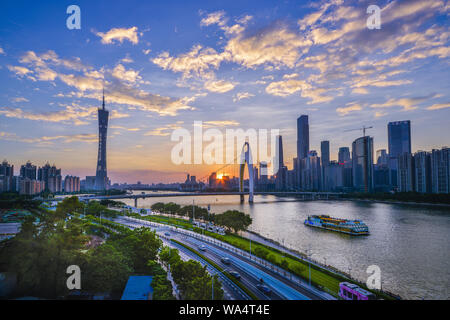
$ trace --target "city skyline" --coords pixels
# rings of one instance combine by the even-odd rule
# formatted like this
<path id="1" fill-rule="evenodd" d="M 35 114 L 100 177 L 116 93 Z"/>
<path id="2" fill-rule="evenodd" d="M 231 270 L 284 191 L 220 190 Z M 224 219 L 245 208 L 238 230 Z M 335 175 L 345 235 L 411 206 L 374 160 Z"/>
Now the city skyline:
<path id="1" fill-rule="evenodd" d="M 82 30 L 67 30 L 65 8 L 48 3 L 27 4 L 27 14 L 20 19 L 21 5 L 5 4 L 4 14 L 9 17 L 0 22 L 0 78 L 5 93 L 0 96 L 0 142 L 1 156 L 18 167 L 30 159 L 35 164 L 55 163 L 67 174 L 83 177 L 95 175 L 98 134 L 96 112 L 101 103 L 103 85 L 110 112 L 108 139 L 108 174 L 113 182 L 166 182 L 183 181 L 186 171 L 198 177 L 207 175 L 218 166 L 194 165 L 177 166 L 170 162 L 170 130 L 181 127 L 191 130 L 195 120 L 201 120 L 209 126 L 224 130 L 228 128 L 279 128 L 284 141 L 284 162 L 290 169 L 296 153 L 296 120 L 302 113 L 309 116 L 309 150 L 320 150 L 321 141 L 330 141 L 330 160 L 337 160 L 339 147 L 348 147 L 363 134 L 343 131 L 364 126 L 374 126 L 367 134 L 374 138 L 373 150 L 388 149 L 387 122 L 411 120 L 412 152 L 448 146 L 449 127 L 445 125 L 449 115 L 448 76 L 448 28 L 445 21 L 448 10 L 441 1 L 430 1 L 426 6 L 415 0 L 403 4 L 398 1 L 382 2 L 382 30 L 365 29 L 366 2 L 283 3 L 258 2 L 259 6 L 248 5 L 238 9 L 232 6 L 191 2 L 181 13 L 163 6 L 134 2 L 133 20 L 121 15 L 120 5 L 108 5 L 108 10 L 102 9 L 103 1 L 93 4 L 81 1 Z M 38 31 L 32 28 L 37 19 L 42 26 Z"/>

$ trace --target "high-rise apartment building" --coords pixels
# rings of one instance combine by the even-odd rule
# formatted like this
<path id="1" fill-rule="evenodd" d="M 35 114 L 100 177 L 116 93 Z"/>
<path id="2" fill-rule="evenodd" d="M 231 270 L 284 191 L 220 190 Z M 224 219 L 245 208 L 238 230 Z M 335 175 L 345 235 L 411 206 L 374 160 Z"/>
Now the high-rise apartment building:
<path id="1" fill-rule="evenodd" d="M 32 180 L 36 180 L 37 176 L 37 167 L 34 165 L 29 161 L 28 160 L 26 164 L 21 166 L 20 171 L 20 177 L 23 178 L 27 178 Z"/>
<path id="2" fill-rule="evenodd" d="M 432 193 L 449 193 L 450 189 L 450 148 L 445 147 L 440 150 L 436 149 L 433 149 L 431 155 L 431 175 Z"/>
<path id="3" fill-rule="evenodd" d="M 353 183 L 353 187 L 356 191 L 365 193 L 373 191 L 373 138 L 368 136 L 364 136 L 357 139 L 353 142 L 352 147 L 352 163 Z"/>
<path id="4" fill-rule="evenodd" d="M 328 191 L 329 187 L 327 183 L 328 182 L 328 178 L 327 176 L 328 172 L 327 167 L 329 166 L 330 162 L 330 142 L 328 141 L 321 141 L 321 160 L 322 180 L 322 190 L 326 191 L 327 189 Z"/>
<path id="5" fill-rule="evenodd" d="M 401 192 L 410 192 L 414 191 L 415 187 L 415 182 L 414 175 L 415 171 L 414 166 L 414 160 L 411 153 L 405 153 L 398 155 L 397 158 L 398 163 L 397 168 L 397 174 L 398 190 Z"/>
<path id="6" fill-rule="evenodd" d="M 307 191 L 316 191 L 320 190 L 321 186 L 321 172 L 320 157 L 317 156 L 317 152 L 315 150 L 311 150 L 306 158 L 302 159 L 301 166 L 301 186 L 302 190 Z"/>
<path id="7" fill-rule="evenodd" d="M 72 193 L 73 192 L 79 192 L 80 190 L 80 178 L 75 176 L 69 176 L 69 175 L 65 177 L 64 182 L 64 192 Z"/>
<path id="8" fill-rule="evenodd" d="M 398 179 L 397 170 L 398 158 L 401 154 L 406 153 L 411 153 L 411 124 L 409 120 L 403 121 L 389 122 L 387 127 L 388 129 L 388 146 L 389 158 L 390 180 L 390 185 L 394 187 L 394 188 L 398 186 L 397 177 Z"/>
<path id="9" fill-rule="evenodd" d="M 43 181 L 45 184 L 45 188 L 54 193 L 57 192 L 61 192 L 62 190 L 62 184 L 61 169 L 57 169 L 55 165 L 51 166 L 48 162 L 45 166 L 39 168 L 38 171 L 38 179 L 39 181 Z"/>
<path id="10" fill-rule="evenodd" d="M 14 165 L 9 164 L 5 159 L 0 165 L 0 192 L 3 192 L 14 191 L 13 183 L 14 171 Z"/>
<path id="11" fill-rule="evenodd" d="M 301 176 L 302 169 L 301 167 L 303 162 L 302 160 L 308 157 L 309 149 L 309 120 L 308 115 L 301 115 L 297 120 L 297 156 L 296 158 L 298 162 L 296 166 L 298 168 L 296 174 L 297 185 L 297 189 L 303 189 L 302 183 L 303 179 Z"/>
<path id="12" fill-rule="evenodd" d="M 421 193 L 431 193 L 431 157 L 430 153 L 423 151 L 419 151 L 414 154 L 414 167 L 415 173 L 414 171 L 415 181 L 415 191 Z"/>
<path id="13" fill-rule="evenodd" d="M 302 159 L 307 157 L 309 152 L 309 124 L 308 115 L 301 115 L 297 120 L 297 158 L 301 160 Z"/>

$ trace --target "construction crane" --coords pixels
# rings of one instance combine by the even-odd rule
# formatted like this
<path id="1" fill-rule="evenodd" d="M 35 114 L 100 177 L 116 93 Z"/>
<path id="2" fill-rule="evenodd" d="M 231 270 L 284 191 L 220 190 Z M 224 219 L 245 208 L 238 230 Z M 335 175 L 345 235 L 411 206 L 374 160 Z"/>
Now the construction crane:
<path id="1" fill-rule="evenodd" d="M 361 128 L 359 128 L 347 130 L 343 131 L 346 132 L 354 131 L 359 130 L 357 131 L 361 130 L 363 131 L 363 135 L 364 137 L 366 136 L 365 131 L 366 133 L 366 129 L 370 129 L 374 127 L 370 126 L 368 127 L 364 126 Z"/>

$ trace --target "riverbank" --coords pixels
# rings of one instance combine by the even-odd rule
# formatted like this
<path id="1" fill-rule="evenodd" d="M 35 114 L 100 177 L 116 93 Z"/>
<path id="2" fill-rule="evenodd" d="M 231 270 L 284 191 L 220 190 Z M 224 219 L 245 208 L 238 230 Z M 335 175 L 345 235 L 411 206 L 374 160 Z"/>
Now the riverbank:
<path id="1" fill-rule="evenodd" d="M 440 203 L 417 202 L 408 201 L 390 200 L 388 200 L 368 199 L 358 198 L 342 198 L 340 199 L 332 199 L 335 201 L 358 201 L 376 203 L 395 204 L 404 205 L 425 206 L 430 206 L 442 208 L 446 208 L 450 210 L 450 204 Z"/>

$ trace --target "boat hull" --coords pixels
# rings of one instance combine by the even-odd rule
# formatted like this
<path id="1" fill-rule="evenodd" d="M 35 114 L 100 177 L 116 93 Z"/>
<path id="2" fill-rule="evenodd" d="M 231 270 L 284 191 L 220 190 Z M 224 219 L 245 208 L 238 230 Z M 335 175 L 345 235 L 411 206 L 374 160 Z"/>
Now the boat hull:
<path id="1" fill-rule="evenodd" d="M 350 235 L 359 236 L 363 236 L 368 235 L 371 233 L 369 232 L 356 232 L 348 231 L 336 228 L 327 227 L 327 226 L 320 225 L 309 223 L 306 221 L 303 223 L 307 226 L 320 229 L 337 232 L 346 234 Z"/>

